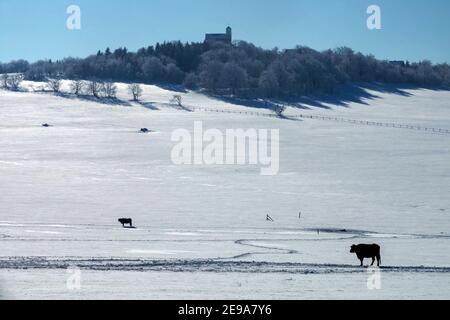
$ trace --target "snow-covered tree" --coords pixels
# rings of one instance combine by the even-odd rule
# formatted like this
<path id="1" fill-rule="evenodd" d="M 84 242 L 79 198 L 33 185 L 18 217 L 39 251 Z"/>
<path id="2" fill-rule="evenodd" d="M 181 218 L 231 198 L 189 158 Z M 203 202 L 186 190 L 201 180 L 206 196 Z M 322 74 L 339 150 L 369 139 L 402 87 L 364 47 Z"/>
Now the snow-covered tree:
<path id="1" fill-rule="evenodd" d="M 113 82 L 108 81 L 103 83 L 102 90 L 105 96 L 112 99 L 116 98 L 117 94 L 117 87 L 114 82 Z"/>
<path id="2" fill-rule="evenodd" d="M 80 80 L 74 80 L 70 83 L 70 87 L 71 93 L 72 93 L 78 96 L 82 94 L 84 87 L 85 86 L 84 81 Z"/>
<path id="3" fill-rule="evenodd" d="M 97 98 L 100 97 L 101 91 L 102 93 L 103 83 L 95 79 L 91 80 L 87 83 L 87 89 L 90 94 Z"/>
<path id="4" fill-rule="evenodd" d="M 47 84 L 51 91 L 52 90 L 55 94 L 60 93 L 61 90 L 62 80 L 58 78 L 50 78 L 47 80 Z"/>
<path id="5" fill-rule="evenodd" d="M 247 72 L 235 62 L 229 62 L 224 65 L 221 73 L 220 82 L 220 86 L 226 89 L 231 89 L 232 94 L 234 95 L 238 89 L 246 88 L 247 82 Z"/>
<path id="6" fill-rule="evenodd" d="M 273 110 L 277 116 L 277 117 L 281 117 L 280 118 L 284 116 L 284 112 L 285 112 L 287 108 L 283 105 L 278 105 L 278 104 L 273 107 Z"/>
<path id="7" fill-rule="evenodd" d="M 276 76 L 273 72 L 269 71 L 265 71 L 261 76 L 259 80 L 259 88 L 262 95 L 262 96 L 267 97 L 272 97 L 276 96 L 279 92 L 279 84 Z"/>
<path id="8" fill-rule="evenodd" d="M 11 74 L 13 75 L 9 75 L 7 81 L 7 88 L 8 88 L 14 91 L 18 91 L 20 87 L 20 85 L 23 80 L 23 75 L 21 74 Z"/>
<path id="9" fill-rule="evenodd" d="M 128 86 L 128 90 L 131 95 L 132 95 L 133 99 L 133 101 L 139 101 L 141 96 L 142 96 L 143 91 L 140 85 L 138 84 L 131 84 Z"/>
<path id="10" fill-rule="evenodd" d="M 166 75 L 166 80 L 170 83 L 182 83 L 184 77 L 184 73 L 173 63 L 171 63 L 166 67 L 165 71 Z"/>
<path id="11" fill-rule="evenodd" d="M 180 107 L 184 106 L 182 104 L 182 99 L 181 95 L 174 95 L 170 101 L 171 103 L 175 104 Z"/>
<path id="12" fill-rule="evenodd" d="M 193 72 L 188 74 L 187 74 L 184 81 L 184 86 L 189 89 L 197 89 L 199 84 L 199 79 L 197 75 Z"/>
<path id="13" fill-rule="evenodd" d="M 223 64 L 219 61 L 211 60 L 205 62 L 200 68 L 200 82 L 203 87 L 209 90 L 214 91 L 218 90 L 221 74 L 222 74 Z"/>
<path id="14" fill-rule="evenodd" d="M 0 76 L 0 86 L 5 89 L 9 88 L 8 87 L 8 74 L 5 73 Z"/>
<path id="15" fill-rule="evenodd" d="M 159 58 L 154 57 L 150 57 L 143 60 L 146 61 L 142 64 L 141 69 L 141 71 L 145 79 L 150 82 L 155 82 L 163 80 L 165 76 L 165 68 L 163 64 Z"/>

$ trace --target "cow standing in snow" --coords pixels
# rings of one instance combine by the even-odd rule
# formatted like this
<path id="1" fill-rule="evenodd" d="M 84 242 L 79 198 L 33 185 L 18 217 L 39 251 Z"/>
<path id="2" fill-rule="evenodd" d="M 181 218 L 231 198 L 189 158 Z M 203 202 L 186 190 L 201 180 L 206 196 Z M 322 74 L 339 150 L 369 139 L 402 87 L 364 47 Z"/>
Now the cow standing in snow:
<path id="1" fill-rule="evenodd" d="M 130 218 L 122 218 L 118 220 L 119 222 L 120 223 L 121 223 L 124 228 L 127 223 L 129 226 L 129 228 L 133 228 L 132 219 Z"/>
<path id="2" fill-rule="evenodd" d="M 376 244 L 370 244 L 372 245 L 365 244 L 362 244 L 358 245 L 352 245 L 350 252 L 351 253 L 355 253 L 360 261 L 361 261 L 361 267 L 363 266 L 363 262 L 365 258 L 372 258 L 372 262 L 371 266 L 373 266 L 375 262 L 375 258 L 377 261 L 377 265 L 379 268 L 381 261 L 380 246 Z"/>

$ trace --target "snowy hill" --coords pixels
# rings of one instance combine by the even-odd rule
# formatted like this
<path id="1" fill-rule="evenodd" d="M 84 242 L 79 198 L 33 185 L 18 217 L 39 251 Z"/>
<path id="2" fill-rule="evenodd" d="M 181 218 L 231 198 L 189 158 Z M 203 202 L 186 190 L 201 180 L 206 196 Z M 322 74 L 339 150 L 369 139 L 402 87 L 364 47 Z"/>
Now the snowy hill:
<path id="1" fill-rule="evenodd" d="M 450 297 L 448 275 L 450 271 L 449 234 L 450 194 L 450 92 L 424 89 L 365 88 L 363 95 L 347 97 L 337 100 L 304 99 L 288 108 L 285 119 L 274 118 L 261 101 L 246 106 L 193 92 L 176 92 L 153 86 L 143 86 L 142 103 L 130 102 L 126 84 L 118 84 L 118 100 L 114 103 L 34 92 L 44 88 L 42 83 L 23 82 L 24 92 L 0 91 L 0 280 L 4 279 L 3 292 L 6 297 L 96 297 L 104 295 L 122 297 L 125 285 L 131 298 L 188 297 L 197 298 L 212 297 L 257 298 L 437 297 Z M 172 132 L 180 128 L 192 131 L 195 121 L 203 121 L 204 128 L 229 129 L 280 129 L 280 172 L 274 176 L 260 176 L 258 167 L 248 165 L 238 166 L 176 165 L 171 161 Z M 380 243 L 383 248 L 385 290 L 375 293 L 366 289 L 366 273 L 357 268 L 357 257 L 348 253 L 350 245 L 361 242 Z M 71 264 L 84 266 L 86 287 L 79 293 L 65 290 L 65 270 L 53 272 Z M 133 259 L 168 261 L 165 268 L 136 274 Z M 116 220 L 121 217 L 132 217 L 138 229 L 122 229 Z M 198 262 L 204 275 L 193 273 L 191 264 L 171 265 L 179 259 Z M 174 94 L 179 94 L 190 113 L 169 103 Z M 95 265 L 110 263 L 112 258 L 129 259 L 117 267 L 101 268 Z M 213 292 L 208 284 L 219 280 L 225 293 Z M 209 259 L 231 262 L 229 266 L 201 264 Z M 153 283 L 157 297 L 146 291 L 143 283 Z M 259 267 L 244 264 L 256 260 L 268 263 Z M 115 283 L 111 280 L 119 274 L 129 281 Z M 172 281 L 170 271 L 185 269 Z M 356 279 L 351 292 L 340 290 Z M 49 293 L 42 283 L 51 276 Z M 225 272 L 236 274 L 226 280 L 219 275 Z M 258 279 L 245 276 L 246 272 L 259 274 Z M 246 283 L 246 288 L 236 292 L 239 283 Z M 267 287 L 258 286 L 262 279 L 267 279 Z M 138 133 L 144 127 L 152 131 L 148 134 Z M 195 282 L 197 291 L 186 290 Z M 268 213 L 275 222 L 265 221 Z M 307 292 L 300 289 L 309 283 Z M 19 271 L 26 266 L 31 271 Z"/>

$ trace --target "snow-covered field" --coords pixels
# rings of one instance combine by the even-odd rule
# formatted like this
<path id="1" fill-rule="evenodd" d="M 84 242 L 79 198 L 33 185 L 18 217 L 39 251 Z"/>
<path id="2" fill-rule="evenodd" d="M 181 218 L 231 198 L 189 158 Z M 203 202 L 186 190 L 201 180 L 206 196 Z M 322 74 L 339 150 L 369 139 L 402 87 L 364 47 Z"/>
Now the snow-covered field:
<path id="1" fill-rule="evenodd" d="M 153 86 L 144 86 L 143 104 L 130 103 L 125 84 L 119 84 L 119 103 L 111 104 L 44 93 L 0 91 L 0 297 L 18 299 L 113 299 L 216 299 L 323 299 L 367 298 L 372 299 L 450 299 L 450 133 L 450 92 L 421 89 L 387 90 L 366 90 L 367 96 L 359 102 L 301 105 L 287 109 L 288 119 L 259 116 L 271 111 L 224 102 L 198 93 L 176 93 Z M 236 128 L 280 129 L 280 173 L 274 176 L 260 176 L 260 166 L 177 166 L 171 161 L 172 132 L 179 127 L 193 131 L 194 121 L 202 120 L 205 128 L 230 129 Z M 381 290 L 369 290 L 366 283 L 372 274 L 359 267 L 357 258 L 348 252 L 353 243 L 379 243 L 382 247 Z M 81 268 L 81 290 L 70 290 L 65 283 L 71 276 L 67 267 Z M 186 107 L 208 107 L 208 111 L 186 112 L 168 104 L 174 94 L 180 94 Z M 371 121 L 367 124 L 305 118 L 310 115 Z M 443 131 L 389 128 L 371 122 L 409 125 Z M 116 220 L 122 217 L 132 217 L 137 229 L 123 229 Z M 44 84 L 24 82 L 25 89 L 38 88 Z M 149 134 L 138 133 L 144 127 L 151 129 Z M 267 213 L 276 221 L 266 222 Z M 49 128 L 40 127 L 44 123 L 51 124 Z"/>

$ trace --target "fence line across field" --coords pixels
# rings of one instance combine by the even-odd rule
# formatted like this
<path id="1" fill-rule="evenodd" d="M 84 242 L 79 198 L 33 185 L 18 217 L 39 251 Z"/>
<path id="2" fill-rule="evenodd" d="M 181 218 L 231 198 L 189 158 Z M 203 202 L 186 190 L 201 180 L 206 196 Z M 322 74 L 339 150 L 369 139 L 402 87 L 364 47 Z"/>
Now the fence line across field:
<path id="1" fill-rule="evenodd" d="M 429 132 L 437 133 L 450 134 L 450 130 L 446 129 L 430 127 L 426 127 L 404 124 L 381 122 L 370 121 L 364 120 L 358 120 L 335 117 L 311 115 L 298 114 L 294 115 L 286 116 L 286 118 L 293 118 L 308 119 L 328 121 L 332 121 L 341 122 L 371 126 L 385 127 L 390 128 L 404 129 Z M 218 109 L 201 107 L 188 106 L 186 107 L 192 111 L 201 111 L 215 113 L 221 113 L 236 114 L 258 116 L 264 117 L 277 118 L 278 116 L 274 114 L 270 114 L 261 112 L 239 111 Z"/>

